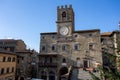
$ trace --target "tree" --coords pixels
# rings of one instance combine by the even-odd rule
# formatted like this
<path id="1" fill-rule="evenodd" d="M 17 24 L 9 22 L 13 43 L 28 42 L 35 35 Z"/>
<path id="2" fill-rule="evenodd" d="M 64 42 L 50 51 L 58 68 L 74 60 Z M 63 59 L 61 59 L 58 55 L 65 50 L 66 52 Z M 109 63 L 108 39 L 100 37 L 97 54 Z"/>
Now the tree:
<path id="1" fill-rule="evenodd" d="M 105 43 L 104 46 L 104 48 L 102 48 L 103 60 L 103 65 L 100 65 L 98 68 L 100 72 L 101 76 L 101 79 L 96 76 L 92 73 L 90 73 L 93 79 L 94 80 L 120 80 L 120 68 L 119 70 L 120 66 L 120 56 L 119 58 L 120 54 L 120 32 L 118 31 L 113 31 L 115 32 L 111 32 L 113 33 L 103 40 L 107 40 L 103 43 Z"/>

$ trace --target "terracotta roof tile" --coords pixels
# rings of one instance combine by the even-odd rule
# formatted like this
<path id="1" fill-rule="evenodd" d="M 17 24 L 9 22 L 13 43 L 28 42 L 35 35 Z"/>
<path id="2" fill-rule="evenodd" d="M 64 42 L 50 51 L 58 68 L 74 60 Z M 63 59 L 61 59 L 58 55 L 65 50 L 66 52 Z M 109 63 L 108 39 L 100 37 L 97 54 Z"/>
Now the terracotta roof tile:
<path id="1" fill-rule="evenodd" d="M 100 36 L 109 36 L 113 33 L 111 32 L 105 32 L 100 34 L 102 35 Z"/>

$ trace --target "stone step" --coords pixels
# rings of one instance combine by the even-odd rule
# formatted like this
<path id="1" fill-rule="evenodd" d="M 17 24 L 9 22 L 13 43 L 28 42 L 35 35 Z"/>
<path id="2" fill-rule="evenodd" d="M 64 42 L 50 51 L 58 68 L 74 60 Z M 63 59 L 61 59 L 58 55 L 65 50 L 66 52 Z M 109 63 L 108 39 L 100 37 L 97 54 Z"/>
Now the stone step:
<path id="1" fill-rule="evenodd" d="M 78 79 L 85 80 L 92 80 L 92 78 L 88 71 L 84 71 L 83 69 L 79 69 L 78 75 Z"/>
<path id="2" fill-rule="evenodd" d="M 74 69 L 73 70 L 71 75 L 71 79 L 69 80 L 92 80 L 91 73 L 90 75 L 89 71 L 86 71 L 82 69 L 76 69 L 78 68 Z M 99 73 L 97 72 L 92 72 L 94 75 L 99 76 Z"/>

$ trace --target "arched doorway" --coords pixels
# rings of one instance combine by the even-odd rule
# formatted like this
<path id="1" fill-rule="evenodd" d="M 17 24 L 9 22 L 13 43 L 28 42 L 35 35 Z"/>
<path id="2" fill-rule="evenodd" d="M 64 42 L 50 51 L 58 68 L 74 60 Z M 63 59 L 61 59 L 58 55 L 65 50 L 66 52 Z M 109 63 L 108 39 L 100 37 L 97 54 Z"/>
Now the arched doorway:
<path id="1" fill-rule="evenodd" d="M 18 80 L 19 78 L 19 76 L 17 76 L 16 75 L 15 80 Z"/>
<path id="2" fill-rule="evenodd" d="M 20 77 L 20 80 L 24 80 L 24 77 Z"/>
<path id="3" fill-rule="evenodd" d="M 61 67 L 59 71 L 59 80 L 61 80 L 61 76 L 67 73 L 68 73 L 68 68 L 66 67 Z"/>
<path id="4" fill-rule="evenodd" d="M 41 79 L 47 80 L 47 73 L 45 71 L 41 71 Z"/>
<path id="5" fill-rule="evenodd" d="M 76 66 L 79 68 L 80 66 L 80 58 L 78 57 L 76 58 L 77 64 Z"/>
<path id="6" fill-rule="evenodd" d="M 55 80 L 55 73 L 52 71 L 50 71 L 49 74 L 49 80 Z"/>
<path id="7" fill-rule="evenodd" d="M 89 64 L 88 65 L 88 60 L 84 60 L 83 62 L 84 66 L 82 67 L 87 68 L 88 68 Z"/>

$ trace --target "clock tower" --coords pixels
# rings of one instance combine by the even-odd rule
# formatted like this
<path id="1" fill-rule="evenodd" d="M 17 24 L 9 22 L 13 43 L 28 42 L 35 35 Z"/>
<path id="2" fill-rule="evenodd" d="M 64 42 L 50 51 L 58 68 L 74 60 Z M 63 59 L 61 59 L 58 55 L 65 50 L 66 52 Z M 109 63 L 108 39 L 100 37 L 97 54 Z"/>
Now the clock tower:
<path id="1" fill-rule="evenodd" d="M 63 6 L 60 7 L 59 5 L 57 8 L 57 22 L 56 20 L 57 26 L 57 34 L 60 36 L 67 36 L 65 37 L 69 36 L 72 36 L 72 34 L 74 31 L 74 12 L 72 8 L 72 5 L 67 6 L 67 5 Z"/>

